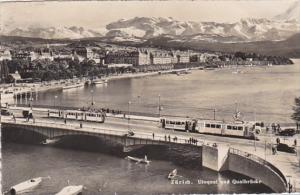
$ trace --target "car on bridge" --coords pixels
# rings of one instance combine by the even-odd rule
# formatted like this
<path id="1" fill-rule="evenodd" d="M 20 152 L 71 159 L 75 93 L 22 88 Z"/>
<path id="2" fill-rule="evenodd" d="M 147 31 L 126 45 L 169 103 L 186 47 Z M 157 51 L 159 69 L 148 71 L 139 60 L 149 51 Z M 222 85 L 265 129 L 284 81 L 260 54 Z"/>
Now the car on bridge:
<path id="1" fill-rule="evenodd" d="M 9 116 L 13 114 L 6 109 L 1 109 L 1 115 L 5 116 Z"/>
<path id="2" fill-rule="evenodd" d="M 279 151 L 291 153 L 296 153 L 296 151 L 295 147 L 292 147 L 287 144 L 279 143 L 277 146 L 277 151 Z"/>
<path id="3" fill-rule="evenodd" d="M 280 130 L 278 134 L 281 136 L 294 136 L 296 134 L 296 130 L 293 128 L 287 128 Z"/>
<path id="4" fill-rule="evenodd" d="M 125 134 L 123 135 L 126 137 L 130 137 L 134 136 L 134 132 L 131 130 L 130 130 Z"/>

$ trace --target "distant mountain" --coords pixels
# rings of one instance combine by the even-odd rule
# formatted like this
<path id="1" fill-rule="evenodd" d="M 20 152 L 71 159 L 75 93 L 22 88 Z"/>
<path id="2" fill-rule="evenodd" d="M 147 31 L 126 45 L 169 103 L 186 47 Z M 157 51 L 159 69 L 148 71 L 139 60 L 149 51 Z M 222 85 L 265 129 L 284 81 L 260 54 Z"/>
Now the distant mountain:
<path id="1" fill-rule="evenodd" d="M 172 48 L 185 50 L 186 49 L 193 49 L 203 51 L 210 51 L 231 52 L 235 52 L 239 51 L 246 52 L 251 52 L 268 55 L 275 56 L 284 56 L 292 58 L 300 58 L 300 33 L 298 33 L 285 40 L 281 41 L 270 41 L 248 42 L 226 43 L 217 42 L 199 41 L 185 41 L 185 42 L 173 40 L 173 39 L 167 36 L 161 36 L 150 39 L 147 41 L 138 45 L 140 47 L 157 47 L 161 48 L 168 49 Z"/>
<path id="2" fill-rule="evenodd" d="M 85 29 L 82 27 L 70 26 L 72 27 L 31 27 L 33 26 L 26 28 L 17 28 L 9 30 L 4 28 L 0 28 L 1 35 L 19 36 L 26 37 L 42 38 L 47 39 L 66 39 L 64 38 L 73 39 L 77 39 L 89 37 L 96 37 L 103 36 L 100 32 L 94 31 L 96 30 Z"/>
<path id="3" fill-rule="evenodd" d="M 300 24 L 295 20 L 289 21 L 248 18 L 246 19 L 242 19 L 235 23 L 198 22 L 188 21 L 179 21 L 172 18 L 138 17 L 133 18 L 118 20 L 107 25 L 105 31 L 86 29 L 82 27 L 71 26 L 71 27 L 32 27 L 10 29 L 6 27 L 0 27 L 0 34 L 4 35 L 30 37 L 35 37 L 49 39 L 79 39 L 95 37 L 102 37 L 109 41 L 122 42 L 122 41 L 143 42 L 162 35 L 167 35 L 179 41 L 193 40 L 198 41 L 221 42 L 225 43 L 236 42 L 246 42 L 272 40 L 273 41 L 283 40 L 300 31 Z"/>
<path id="4" fill-rule="evenodd" d="M 172 18 L 136 17 L 128 20 L 123 19 L 109 24 L 106 27 L 108 31 L 107 35 L 114 35 L 114 37 L 122 37 L 122 40 L 136 38 L 143 40 L 163 35 L 167 35 L 172 37 L 176 37 L 176 39 L 184 41 L 188 39 L 216 42 L 246 42 L 253 41 L 276 40 L 283 40 L 296 33 L 296 32 L 300 32 L 300 24 L 294 21 L 276 21 L 265 19 L 256 19 L 252 18 L 242 19 L 235 23 L 198 22 L 190 22 L 192 21 L 184 22 L 175 20 Z"/>

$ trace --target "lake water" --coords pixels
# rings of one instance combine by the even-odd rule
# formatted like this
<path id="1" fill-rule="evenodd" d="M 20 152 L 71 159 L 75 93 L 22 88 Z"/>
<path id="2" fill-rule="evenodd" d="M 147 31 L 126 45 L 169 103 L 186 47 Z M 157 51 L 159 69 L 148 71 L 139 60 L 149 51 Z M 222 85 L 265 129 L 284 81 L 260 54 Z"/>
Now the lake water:
<path id="1" fill-rule="evenodd" d="M 291 122 L 290 115 L 291 115 L 295 97 L 300 95 L 300 60 L 294 60 L 295 65 L 286 66 L 260 67 L 245 67 L 240 70 L 244 73 L 234 74 L 235 69 L 224 69 L 212 71 L 195 71 L 191 74 L 179 76 L 172 74 L 140 78 L 116 80 L 111 81 L 107 84 L 75 89 L 38 94 L 38 100 L 34 102 L 35 104 L 63 106 L 71 106 L 88 107 L 94 98 L 95 107 L 116 109 L 128 111 L 128 102 L 131 100 L 130 111 L 153 113 L 158 113 L 159 96 L 160 94 L 160 103 L 163 108 L 161 114 L 170 115 L 192 116 L 195 117 L 213 118 L 213 109 L 216 109 L 216 118 L 232 120 L 232 116 L 237 106 L 245 120 L 252 120 L 256 119 L 268 122 Z"/>
<path id="2" fill-rule="evenodd" d="M 63 91 L 55 91 L 39 93 L 34 103 L 41 105 L 72 106 L 88 107 L 94 98 L 96 108 L 111 108 L 128 111 L 128 101 L 131 101 L 130 111 L 153 113 L 158 113 L 158 103 L 160 94 L 160 102 L 163 108 L 162 114 L 202 117 L 213 117 L 212 109 L 216 109 L 216 118 L 221 119 L 231 119 L 236 107 L 236 102 L 244 118 L 248 120 L 256 119 L 271 122 L 291 122 L 290 117 L 295 96 L 300 96 L 300 60 L 295 60 L 296 64 L 291 66 L 275 66 L 268 68 L 255 67 L 251 68 L 242 68 L 243 73 L 235 74 L 233 69 L 226 69 L 211 71 L 195 71 L 191 74 L 181 76 L 173 75 L 165 75 L 141 78 L 114 80 L 107 84 Z M 226 185 L 222 184 L 214 185 L 198 185 L 196 180 L 224 180 L 241 179 L 245 176 L 225 173 L 219 174 L 210 170 L 196 167 L 180 166 L 172 161 L 156 159 L 149 166 L 139 165 L 125 160 L 122 156 L 99 152 L 70 149 L 4 142 L 2 147 L 3 171 L 3 190 L 7 190 L 11 186 L 32 177 L 50 175 L 52 179 L 44 181 L 32 194 L 36 195 L 53 194 L 66 185 L 68 179 L 73 184 L 84 184 L 87 188 L 83 194 L 154 194 L 183 193 L 240 193 L 271 192 L 262 185 Z M 176 167 L 182 178 L 192 180 L 193 185 L 173 185 L 165 176 Z"/>

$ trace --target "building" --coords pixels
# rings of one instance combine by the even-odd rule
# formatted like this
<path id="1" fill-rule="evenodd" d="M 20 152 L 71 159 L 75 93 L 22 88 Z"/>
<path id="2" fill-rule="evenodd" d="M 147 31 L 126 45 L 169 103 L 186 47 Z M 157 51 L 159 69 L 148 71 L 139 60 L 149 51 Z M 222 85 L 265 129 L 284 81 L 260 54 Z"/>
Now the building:
<path id="1" fill-rule="evenodd" d="M 31 59 L 34 58 L 36 57 L 34 53 L 35 52 L 21 51 L 15 51 L 12 55 L 12 60 L 22 60 L 31 61 L 36 59 Z"/>
<path id="2" fill-rule="evenodd" d="M 171 64 L 172 62 L 172 58 L 174 57 L 170 54 L 166 52 L 151 52 L 150 55 L 150 64 L 154 65 L 157 64 Z"/>
<path id="3" fill-rule="evenodd" d="M 48 59 L 48 60 L 52 61 L 54 60 L 53 55 L 53 53 L 51 49 L 49 48 L 42 48 L 36 51 L 37 55 L 37 59 L 42 60 Z"/>
<path id="4" fill-rule="evenodd" d="M 108 52 L 105 57 L 105 64 L 133 64 L 131 65 L 135 66 L 139 65 L 139 53 L 134 51 L 135 52 L 121 51 L 118 51 L 114 52 Z"/>
<path id="5" fill-rule="evenodd" d="M 12 60 L 12 56 L 10 51 L 7 49 L 3 49 L 5 50 L 0 50 L 0 61 L 7 60 Z"/>
<path id="6" fill-rule="evenodd" d="M 69 60 L 74 60 L 74 56 L 71 51 L 64 50 L 62 51 L 55 52 L 55 54 L 53 54 L 53 57 L 54 61 Z"/>
<path id="7" fill-rule="evenodd" d="M 93 59 L 94 53 L 90 47 L 76 47 L 74 50 L 74 54 L 81 56 L 87 59 Z"/>

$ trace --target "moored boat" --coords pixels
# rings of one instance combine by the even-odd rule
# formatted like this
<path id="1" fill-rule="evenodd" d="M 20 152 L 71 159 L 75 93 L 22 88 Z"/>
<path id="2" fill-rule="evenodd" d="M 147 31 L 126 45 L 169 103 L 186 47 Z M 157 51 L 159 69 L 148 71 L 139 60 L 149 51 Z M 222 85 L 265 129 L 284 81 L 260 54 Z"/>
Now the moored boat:
<path id="1" fill-rule="evenodd" d="M 77 195 L 81 193 L 82 193 L 84 187 L 82 186 L 84 185 L 71 185 L 64 187 L 62 190 L 55 194 L 58 195 Z"/>
<path id="2" fill-rule="evenodd" d="M 63 86 L 63 90 L 68 89 L 77 88 L 85 86 L 84 85 L 84 83 L 78 83 L 74 84 L 70 84 L 65 86 Z"/>
<path id="3" fill-rule="evenodd" d="M 96 79 L 98 80 L 92 80 L 92 84 L 103 84 L 105 82 L 101 79 Z"/>
<path id="4" fill-rule="evenodd" d="M 33 189 L 39 185 L 42 181 L 42 177 L 36 177 L 38 178 L 33 178 L 23 182 L 11 187 L 9 191 L 11 195 L 14 195 L 23 193 L 31 191 Z"/>
<path id="5" fill-rule="evenodd" d="M 142 163 L 149 164 L 151 161 L 148 160 L 146 154 L 144 158 L 140 158 L 128 156 L 126 158 L 129 160 L 135 161 L 137 163 Z"/>
<path id="6" fill-rule="evenodd" d="M 174 179 L 177 175 L 177 169 L 175 169 L 168 174 L 168 179 Z"/>

